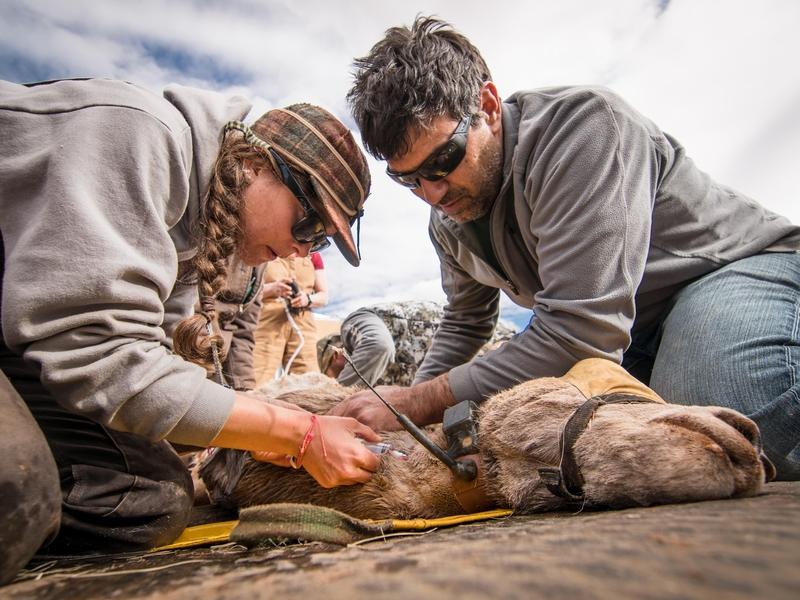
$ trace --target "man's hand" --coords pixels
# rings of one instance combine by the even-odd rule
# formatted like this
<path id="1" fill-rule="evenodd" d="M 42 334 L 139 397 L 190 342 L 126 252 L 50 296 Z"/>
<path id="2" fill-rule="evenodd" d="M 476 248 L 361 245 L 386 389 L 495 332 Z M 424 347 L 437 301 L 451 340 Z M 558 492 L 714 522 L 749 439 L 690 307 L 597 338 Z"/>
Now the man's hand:
<path id="1" fill-rule="evenodd" d="M 371 390 L 367 389 L 358 392 L 352 396 L 333 407 L 328 414 L 332 415 L 352 417 L 376 431 L 392 431 L 402 429 L 402 427 L 396 418 Z M 411 409 L 415 401 L 411 392 L 412 388 L 396 386 L 378 386 L 376 389 L 381 396 L 391 404 L 400 412 L 407 415 L 415 422 Z"/>
<path id="2" fill-rule="evenodd" d="M 376 391 L 401 413 L 406 415 L 417 425 L 426 425 L 441 422 L 444 410 L 455 403 L 455 399 L 451 393 L 446 373 L 432 380 L 409 388 L 397 386 L 377 386 Z M 402 427 L 396 418 L 372 391 L 368 389 L 360 391 L 332 408 L 329 415 L 350 416 L 377 431 L 389 431 L 398 430 Z"/>

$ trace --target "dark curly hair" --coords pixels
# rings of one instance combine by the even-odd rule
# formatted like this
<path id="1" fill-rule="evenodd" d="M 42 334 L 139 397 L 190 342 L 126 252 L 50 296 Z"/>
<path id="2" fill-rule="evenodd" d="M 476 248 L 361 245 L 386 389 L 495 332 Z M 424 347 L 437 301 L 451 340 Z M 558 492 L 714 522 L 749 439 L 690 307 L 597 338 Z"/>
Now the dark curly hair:
<path id="1" fill-rule="evenodd" d="M 480 104 L 479 95 L 482 84 L 492 79 L 491 74 L 480 53 L 467 38 L 453 29 L 448 23 L 433 17 L 417 16 L 411 28 L 405 26 L 388 28 L 383 39 L 373 46 L 369 54 L 354 61 L 354 85 L 346 96 L 367 150 L 377 159 L 391 159 L 405 154 L 410 148 L 409 136 L 414 130 L 427 127 L 436 117 L 447 116 L 457 120 L 468 114 L 476 114 Z"/>

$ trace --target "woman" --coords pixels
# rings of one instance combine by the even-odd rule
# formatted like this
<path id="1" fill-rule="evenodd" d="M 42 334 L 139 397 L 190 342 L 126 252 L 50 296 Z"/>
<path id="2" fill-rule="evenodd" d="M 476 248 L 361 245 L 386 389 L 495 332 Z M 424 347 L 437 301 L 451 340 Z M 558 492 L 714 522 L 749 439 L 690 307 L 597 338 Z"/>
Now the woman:
<path id="1" fill-rule="evenodd" d="M 289 373 L 299 374 L 319 370 L 316 358 L 316 346 L 317 338 L 315 318 L 310 309 L 327 305 L 328 298 L 323 259 L 319 253 L 313 253 L 308 257 L 296 257 L 274 260 L 267 264 L 262 291 L 263 303 L 254 337 L 254 350 L 253 361 L 257 387 L 266 384 L 278 374 Z"/>
<path id="2" fill-rule="evenodd" d="M 169 443 L 245 449 L 264 460 L 304 468 L 324 487 L 367 481 L 379 460 L 357 439 L 378 440 L 376 433 L 354 420 L 319 416 L 259 402 L 223 385 L 213 297 L 225 286 L 227 260 L 235 253 L 247 266 L 320 249 L 331 235 L 352 265 L 360 261 L 348 226 L 359 216 L 370 182 L 366 161 L 345 127 L 325 110 L 305 104 L 269 111 L 248 128 L 240 122 L 251 107 L 244 99 L 170 85 L 160 97 L 128 83 L 105 80 L 73 80 L 24 86 L 0 81 L 0 223 L 4 254 L 0 399 L 0 481 L 3 491 L 0 509 L 0 578 L 8 581 L 44 541 L 59 533 L 47 552 L 144 549 L 173 540 L 185 527 L 192 500 L 191 480 Z M 207 379 L 205 368 L 187 361 L 213 363 L 217 381 Z M 202 313 L 191 316 L 198 289 Z"/>

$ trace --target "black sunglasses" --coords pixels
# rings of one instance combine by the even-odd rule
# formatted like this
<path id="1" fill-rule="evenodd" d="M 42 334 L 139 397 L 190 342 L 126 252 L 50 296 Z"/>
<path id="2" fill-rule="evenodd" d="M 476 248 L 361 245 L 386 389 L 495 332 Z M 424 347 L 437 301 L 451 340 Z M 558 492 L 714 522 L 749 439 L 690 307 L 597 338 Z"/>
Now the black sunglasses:
<path id="1" fill-rule="evenodd" d="M 410 189 L 416 189 L 420 186 L 419 179 L 424 179 L 430 181 L 437 181 L 443 179 L 459 166 L 466 152 L 467 139 L 472 115 L 465 115 L 451 135 L 447 142 L 435 150 L 423 162 L 418 168 L 412 171 L 403 173 L 394 171 L 387 166 L 386 173 L 396 182 Z"/>
<path id="2" fill-rule="evenodd" d="M 295 240 L 301 244 L 312 243 L 310 252 L 318 252 L 326 248 L 330 245 L 323 221 L 317 212 L 312 206 L 286 163 L 276 151 L 270 147 L 269 149 L 280 171 L 281 177 L 283 182 L 297 199 L 306 214 L 292 226 L 292 234 Z"/>

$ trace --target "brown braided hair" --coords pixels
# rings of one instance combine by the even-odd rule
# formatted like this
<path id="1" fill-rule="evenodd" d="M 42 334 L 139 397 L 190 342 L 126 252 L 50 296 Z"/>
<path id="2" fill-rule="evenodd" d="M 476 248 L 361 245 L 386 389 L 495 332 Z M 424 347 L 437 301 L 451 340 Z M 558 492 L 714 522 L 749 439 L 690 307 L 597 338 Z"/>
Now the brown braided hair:
<path id="1" fill-rule="evenodd" d="M 179 323 L 173 335 L 173 350 L 185 359 L 205 367 L 214 363 L 214 351 L 219 352 L 219 360 L 224 360 L 222 353 L 223 343 L 219 328 L 214 300 L 227 281 L 227 260 L 236 250 L 242 234 L 241 223 L 242 195 L 248 183 L 244 173 L 244 161 L 250 161 L 255 169 L 265 168 L 268 164 L 276 174 L 270 158 L 261 150 L 246 142 L 241 135 L 231 133 L 224 136 L 212 173 L 208 192 L 202 205 L 195 235 L 198 252 L 192 260 L 191 272 L 196 279 L 200 301 L 200 310 Z M 267 115 L 263 115 L 252 127 L 256 133 Z M 209 323 L 214 334 L 209 336 Z"/>

